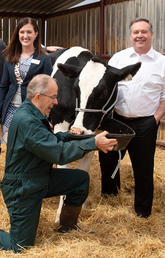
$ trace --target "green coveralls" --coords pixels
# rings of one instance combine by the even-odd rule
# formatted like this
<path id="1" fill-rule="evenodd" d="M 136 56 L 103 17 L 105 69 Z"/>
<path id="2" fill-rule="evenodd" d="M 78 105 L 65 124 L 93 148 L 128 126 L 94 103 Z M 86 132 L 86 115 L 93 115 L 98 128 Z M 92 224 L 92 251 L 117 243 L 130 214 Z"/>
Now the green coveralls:
<path id="1" fill-rule="evenodd" d="M 25 248 L 34 244 L 37 229 L 39 221 L 41 207 L 43 198 L 53 196 L 66 195 L 66 204 L 76 206 L 82 205 L 88 195 L 89 183 L 89 174 L 81 170 L 51 168 L 53 163 L 62 165 L 81 158 L 89 151 L 97 149 L 94 137 L 79 141 L 68 141 L 68 133 L 58 133 L 54 135 L 51 131 L 47 120 L 36 107 L 32 104 L 30 100 L 26 99 L 15 114 L 10 127 L 8 137 L 5 172 L 3 180 L 1 184 L 2 192 L 10 217 L 11 228 L 9 233 L 0 231 L 0 248 L 4 250 L 13 250 L 16 252 L 20 252 L 23 246 Z"/>

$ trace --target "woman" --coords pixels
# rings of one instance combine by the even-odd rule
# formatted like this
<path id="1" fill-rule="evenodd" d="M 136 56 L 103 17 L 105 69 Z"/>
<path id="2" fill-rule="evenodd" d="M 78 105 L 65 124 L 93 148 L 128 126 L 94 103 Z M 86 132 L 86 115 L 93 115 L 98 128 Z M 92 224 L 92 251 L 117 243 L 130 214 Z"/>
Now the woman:
<path id="1" fill-rule="evenodd" d="M 4 51 L 4 53 L 6 60 L 3 71 L 2 82 L 0 86 L 0 114 L 2 126 L 2 137 L 1 142 L 6 144 L 7 140 L 7 132 L 14 114 L 21 103 L 25 100 L 26 96 L 26 89 L 29 82 L 35 75 L 44 73 L 50 75 L 52 71 L 52 66 L 50 57 L 46 53 L 41 46 L 39 31 L 38 25 L 34 19 L 27 17 L 20 20 L 12 35 L 11 40 L 8 46 Z"/>

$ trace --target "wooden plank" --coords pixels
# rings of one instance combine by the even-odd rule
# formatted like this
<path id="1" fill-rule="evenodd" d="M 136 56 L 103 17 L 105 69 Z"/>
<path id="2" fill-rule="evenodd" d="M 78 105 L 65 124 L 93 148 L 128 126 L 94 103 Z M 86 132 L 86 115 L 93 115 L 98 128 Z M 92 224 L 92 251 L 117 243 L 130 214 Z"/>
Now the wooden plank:
<path id="1" fill-rule="evenodd" d="M 17 22 L 17 18 L 15 17 L 11 17 L 10 20 L 10 28 L 9 35 L 9 39 L 11 39 L 11 37 L 16 27 Z"/>
<path id="2" fill-rule="evenodd" d="M 4 17 L 3 20 L 3 39 L 6 44 L 8 44 L 10 39 L 9 38 L 9 19 L 6 17 Z"/>

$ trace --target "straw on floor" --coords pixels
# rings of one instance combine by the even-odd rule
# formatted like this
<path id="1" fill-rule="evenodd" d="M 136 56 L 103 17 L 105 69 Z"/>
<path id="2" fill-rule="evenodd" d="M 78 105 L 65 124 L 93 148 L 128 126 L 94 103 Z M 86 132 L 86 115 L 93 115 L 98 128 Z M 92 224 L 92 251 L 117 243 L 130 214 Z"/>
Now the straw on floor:
<path id="1" fill-rule="evenodd" d="M 154 180 L 155 186 L 154 198 L 152 215 L 147 219 L 138 218 L 135 214 L 133 209 L 134 189 L 134 182 L 129 158 L 127 155 L 121 163 L 121 189 L 120 193 L 117 197 L 109 196 L 103 198 L 100 193 L 100 171 L 97 152 L 95 152 L 90 171 L 90 175 L 91 179 L 89 196 L 83 208 L 78 224 L 82 228 L 83 232 L 74 232 L 64 235 L 56 232 L 58 225 L 54 222 L 59 199 L 58 197 L 44 200 L 42 208 L 39 226 L 36 239 L 35 246 L 25 251 L 21 254 L 15 254 L 11 251 L 0 251 L 0 257 L 23 257 L 30 258 L 34 257 L 47 258 L 85 258 L 89 257 L 96 258 L 137 258 L 141 257 L 154 258 L 161 258 L 165 257 L 165 150 L 157 148 L 156 151 Z M 0 192 L 0 229 L 9 230 L 9 219 L 7 211 Z M 0 180 L 3 176 L 5 160 L 5 156 L 6 148 L 3 144 L 0 159 Z M 76 167 L 76 162 L 73 162 L 72 167 Z"/>

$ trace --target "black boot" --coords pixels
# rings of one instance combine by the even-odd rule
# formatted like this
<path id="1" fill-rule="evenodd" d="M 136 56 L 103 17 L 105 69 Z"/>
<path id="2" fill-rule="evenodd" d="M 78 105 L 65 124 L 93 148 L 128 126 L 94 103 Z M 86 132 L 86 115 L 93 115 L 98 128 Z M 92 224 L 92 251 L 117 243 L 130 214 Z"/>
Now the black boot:
<path id="1" fill-rule="evenodd" d="M 79 216 L 81 210 L 81 206 L 71 206 L 64 204 L 62 208 L 61 214 L 60 217 L 60 225 L 61 225 L 59 229 L 57 230 L 61 233 L 67 233 L 72 230 L 74 229 L 75 230 L 80 231 L 80 229 L 77 225 L 78 216 Z"/>

